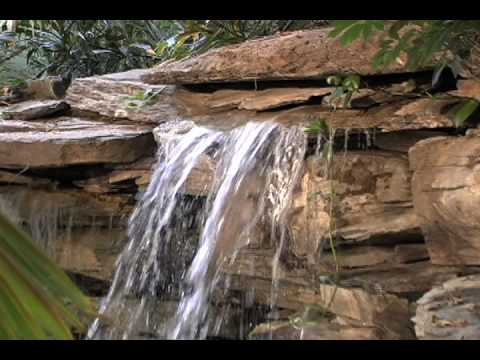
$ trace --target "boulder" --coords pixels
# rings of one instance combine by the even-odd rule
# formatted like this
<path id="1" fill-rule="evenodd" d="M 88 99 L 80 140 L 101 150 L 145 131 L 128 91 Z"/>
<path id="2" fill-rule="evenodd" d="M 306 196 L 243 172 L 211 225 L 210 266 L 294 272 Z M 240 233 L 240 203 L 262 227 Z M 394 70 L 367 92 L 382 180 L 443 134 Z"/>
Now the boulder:
<path id="1" fill-rule="evenodd" d="M 426 340 L 480 340 L 480 275 L 471 275 L 450 280 L 439 286 L 435 287 L 424 295 L 417 303 L 416 315 L 413 319 L 415 326 L 415 331 L 418 338 Z"/>
<path id="2" fill-rule="evenodd" d="M 480 203 L 480 182 L 478 158 L 480 154 L 480 137 L 478 132 L 470 132 L 471 136 L 463 137 L 438 137 L 421 141 L 411 148 L 409 154 L 411 168 L 414 172 L 412 182 L 413 201 L 416 214 L 425 237 L 431 260 L 435 264 L 447 265 L 452 264 L 480 265 L 480 216 L 478 210 Z"/>
<path id="3" fill-rule="evenodd" d="M 233 45 L 211 50 L 205 53 L 185 60 L 165 62 L 156 66 L 142 77 L 146 82 L 154 84 L 186 84 L 220 82 L 308 79 L 319 79 L 338 74 L 350 74 L 369 75 L 381 73 L 392 73 L 405 71 L 402 62 L 396 62 L 388 68 L 383 70 L 374 70 L 371 65 L 373 59 L 380 47 L 381 38 L 374 36 L 367 43 L 359 40 L 348 46 L 343 46 L 338 39 L 334 39 L 328 36 L 332 28 L 319 29 L 290 32 L 247 41 L 237 45 Z"/>

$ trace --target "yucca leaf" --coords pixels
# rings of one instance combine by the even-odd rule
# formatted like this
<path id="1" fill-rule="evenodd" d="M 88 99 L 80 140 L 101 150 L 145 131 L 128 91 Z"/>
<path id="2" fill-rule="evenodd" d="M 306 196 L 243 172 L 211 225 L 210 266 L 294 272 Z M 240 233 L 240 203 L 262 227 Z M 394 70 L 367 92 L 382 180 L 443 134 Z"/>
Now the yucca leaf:
<path id="1" fill-rule="evenodd" d="M 24 232 L 16 228 L 10 221 L 0 214 L 0 314 L 7 314 L 0 318 L 0 336 L 9 338 L 44 339 L 50 338 L 59 339 L 72 339 L 70 328 L 81 329 L 85 324 L 79 320 L 79 313 L 93 314 L 93 307 L 89 300 L 73 283 L 64 272 L 59 269 L 48 257 L 43 254 Z"/>
<path id="2" fill-rule="evenodd" d="M 37 284 L 33 278 L 26 278 L 23 270 L 17 266 L 4 253 L 0 252 L 0 272 L 3 274 L 2 279 L 15 295 L 15 302 L 21 308 L 27 309 L 36 316 L 31 316 L 31 320 L 33 324 L 38 324 L 44 332 L 44 338 L 48 338 L 48 334 L 57 339 L 71 339 L 70 330 L 61 318 L 56 302 L 49 298 L 43 288 Z"/>

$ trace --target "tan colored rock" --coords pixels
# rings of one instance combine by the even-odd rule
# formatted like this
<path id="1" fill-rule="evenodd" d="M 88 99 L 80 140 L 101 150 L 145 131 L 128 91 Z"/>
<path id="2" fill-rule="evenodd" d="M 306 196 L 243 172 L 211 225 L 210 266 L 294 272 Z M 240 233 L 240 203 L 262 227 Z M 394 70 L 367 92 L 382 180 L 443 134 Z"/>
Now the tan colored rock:
<path id="1" fill-rule="evenodd" d="M 205 107 L 205 100 L 210 95 L 194 93 L 173 86 L 157 85 L 149 85 L 141 82 L 140 75 L 146 70 L 133 70 L 128 72 L 94 77 L 75 79 L 69 88 L 65 99 L 70 105 L 75 114 L 101 117 L 118 120 L 130 120 L 139 123 L 149 123 L 158 124 L 186 117 L 194 110 L 200 113 Z M 148 102 L 137 99 L 146 99 L 148 93 L 152 100 Z"/>
<path id="2" fill-rule="evenodd" d="M 107 163 L 126 163 L 134 161 L 143 156 L 152 154 L 155 146 L 150 127 L 128 124 L 124 125 L 99 122 L 78 118 L 63 117 L 38 123 L 8 120 L 0 121 L 0 167 L 59 167 L 71 165 Z"/>
<path id="3" fill-rule="evenodd" d="M 475 79 L 469 79 L 465 80 L 459 80 L 457 83 L 457 90 L 450 92 L 451 95 L 462 97 L 466 97 L 478 100 L 480 101 L 480 81 Z"/>
<path id="4" fill-rule="evenodd" d="M 238 109 L 242 110 L 263 111 L 278 108 L 283 106 L 304 103 L 313 97 L 320 97 L 331 93 L 336 89 L 327 87 L 321 88 L 285 88 L 273 88 L 259 91 L 245 90 L 219 90 L 213 93 L 207 103 L 210 108 L 214 109 L 223 110 Z"/>
<path id="5" fill-rule="evenodd" d="M 480 184 L 479 167 L 477 159 L 480 154 L 480 137 L 474 134 L 468 137 L 439 137 L 421 141 L 410 150 L 409 154 L 411 167 L 414 172 L 412 182 L 413 202 L 423 232 L 426 240 L 431 259 L 434 264 L 459 264 L 476 265 L 480 264 L 480 218 L 478 210 L 480 203 Z"/>
<path id="6" fill-rule="evenodd" d="M 131 195 L 112 194 L 106 195 L 95 195 L 79 190 L 55 190 L 35 189 L 19 186 L 1 186 L 0 191 L 0 204 L 8 210 L 8 214 L 15 222 L 20 223 L 32 224 L 40 229 L 53 228 L 71 226 L 115 226 L 125 222 L 133 209 L 134 201 Z"/>
<path id="7" fill-rule="evenodd" d="M 0 118 L 6 119 L 25 120 L 30 120 L 39 119 L 55 115 L 61 115 L 69 109 L 69 105 L 65 102 L 60 100 L 28 100 L 5 108 L 0 111 Z"/>
<path id="8" fill-rule="evenodd" d="M 377 132 L 375 135 L 374 145 L 382 150 L 391 151 L 396 151 L 404 153 L 408 153 L 409 149 L 421 140 L 427 139 L 432 137 L 449 135 L 445 132 L 432 130 L 431 131 L 413 130 L 402 130 L 404 131 L 388 132 Z"/>
<path id="9" fill-rule="evenodd" d="M 139 185 L 145 186 L 149 182 L 152 170 L 115 170 L 110 173 L 103 176 L 91 178 L 84 180 L 73 181 L 73 184 L 83 189 L 88 192 L 101 194 L 104 193 L 111 193 L 125 191 L 136 191 L 136 187 Z"/>
<path id="10" fill-rule="evenodd" d="M 348 287 L 342 283 L 337 286 L 326 283 L 312 281 L 312 276 L 307 273 L 305 269 L 297 268 L 288 270 L 281 266 L 278 282 L 279 287 L 277 301 L 278 307 L 302 311 L 307 306 L 314 306 L 327 308 L 331 313 L 360 322 L 367 326 L 378 326 L 388 332 L 392 337 L 403 338 L 408 338 L 412 335 L 408 329 L 409 318 L 408 301 L 388 293 L 376 292 L 366 287 L 362 288 L 357 284 L 353 287 Z M 253 256 L 252 252 L 238 256 L 234 264 L 227 266 L 224 270 L 230 277 L 230 288 L 252 292 L 256 303 L 270 305 L 272 292 L 272 269 L 271 265 L 272 257 Z"/>
<path id="11" fill-rule="evenodd" d="M 407 263 L 414 262 L 422 260 L 429 260 L 429 255 L 428 250 L 425 244 L 400 244 L 395 246 L 395 261 L 399 263 Z"/>
<path id="12" fill-rule="evenodd" d="M 289 321 L 279 321 L 261 324 L 255 327 L 253 331 L 249 334 L 249 339 L 254 340 L 388 340 L 389 338 L 385 331 L 378 327 L 356 326 L 352 326 L 340 324 L 326 320 L 321 321 L 308 322 L 303 325 L 296 325 Z"/>
<path id="13" fill-rule="evenodd" d="M 451 266 L 439 266 L 433 265 L 428 261 L 422 261 L 406 264 L 395 258 L 396 254 L 382 261 L 371 261 L 365 260 L 363 264 L 353 262 L 354 258 L 351 253 L 341 248 L 336 250 L 340 266 L 340 286 L 346 288 L 358 288 L 375 295 L 381 295 L 385 293 L 393 294 L 401 297 L 410 296 L 426 292 L 434 286 L 463 274 L 461 267 Z M 237 275 L 236 289 L 253 289 L 267 287 L 267 281 L 271 286 L 273 250 L 269 249 L 242 249 L 232 265 L 226 266 L 223 270 L 226 274 Z M 304 287 L 308 289 L 317 289 L 319 284 L 314 282 L 315 277 L 321 284 L 320 277 L 331 277 L 335 272 L 335 267 L 329 252 L 325 252 L 321 258 L 316 263 L 306 267 L 298 264 L 280 267 L 280 284 L 285 287 L 296 286 Z M 302 305 L 294 306 L 296 300 L 294 296 L 290 298 L 290 293 L 285 293 L 284 301 L 292 304 L 288 308 L 296 310 L 300 309 Z M 361 252 L 367 254 L 369 247 L 363 250 L 364 246 L 356 246 L 359 250 L 357 256 Z M 260 301 L 270 301 L 267 296 Z M 329 280 L 325 279 L 324 283 L 330 285 Z M 264 284 L 260 279 L 266 280 Z M 355 267 L 349 267 L 353 263 Z"/>
<path id="14" fill-rule="evenodd" d="M 434 288 L 417 301 L 417 305 L 416 316 L 412 319 L 415 324 L 415 331 L 418 338 L 426 340 L 480 340 L 480 275 L 473 275 L 447 281 L 443 284 Z"/>
<path id="15" fill-rule="evenodd" d="M 237 109 L 243 101 L 255 96 L 255 91 L 249 90 L 242 90 L 224 89 L 213 92 L 209 98 L 207 104 L 210 109 L 217 111 L 224 111 L 228 110 Z"/>
<path id="16" fill-rule="evenodd" d="M 334 180 L 329 180 L 325 177 L 326 171 L 325 164 L 313 157 L 307 159 L 307 168 L 300 187 L 296 192 L 291 220 L 292 236 L 292 250 L 295 255 L 301 257 L 308 256 L 313 261 L 320 248 L 322 243 L 328 243 L 329 233 L 337 234 L 343 242 L 356 242 L 372 239 L 387 241 L 404 237 L 421 236 L 418 222 L 411 203 L 410 176 L 407 158 L 401 155 L 383 152 L 357 152 L 351 151 L 344 154 L 339 153 L 334 156 L 332 173 Z M 332 190 L 335 196 L 332 204 Z"/>
<path id="17" fill-rule="evenodd" d="M 332 88 L 275 88 L 256 92 L 253 96 L 241 101 L 238 107 L 240 109 L 256 111 L 263 111 L 278 108 L 283 106 L 303 103 L 314 97 L 323 96 L 329 94 L 335 90 Z"/>
<path id="18" fill-rule="evenodd" d="M 369 245 L 342 247 L 337 248 L 337 258 L 341 268 L 347 270 L 351 269 L 364 268 L 389 264 L 403 264 L 424 261 L 429 259 L 428 251 L 425 244 L 400 244 L 393 246 L 375 246 Z M 319 260 L 323 267 L 324 263 L 329 270 L 335 271 L 335 264 L 331 252 L 324 252 Z"/>
<path id="19" fill-rule="evenodd" d="M 34 186 L 41 186 L 50 185 L 54 183 L 47 179 L 34 178 L 29 176 L 22 175 L 18 173 L 5 171 L 0 169 L 0 183 L 11 184 L 20 184 Z"/>
<path id="20" fill-rule="evenodd" d="M 376 129 L 387 132 L 403 130 L 430 129 L 452 127 L 454 122 L 444 113 L 444 109 L 454 101 L 445 101 L 441 104 L 434 104 L 434 100 L 426 99 L 418 105 L 418 100 L 404 100 L 389 104 L 384 104 L 367 109 L 341 109 L 334 112 L 320 105 L 301 106 L 271 114 L 258 114 L 254 119 L 262 120 L 267 119 L 278 122 L 286 126 L 308 126 L 313 122 L 319 119 L 324 119 L 331 128 L 342 129 Z M 425 110 L 416 112 L 415 108 Z"/>
<path id="21" fill-rule="evenodd" d="M 102 280 L 111 281 L 116 268 L 115 264 L 118 257 L 127 241 L 126 229 L 92 228 L 74 228 L 69 231 L 59 231 L 58 236 L 54 239 L 50 245 L 53 249 L 53 254 L 52 258 L 56 264 L 67 271 L 83 275 Z"/>
<path id="22" fill-rule="evenodd" d="M 341 45 L 339 39 L 333 39 L 328 36 L 332 28 L 300 31 L 285 33 L 248 41 L 237 45 L 233 45 L 211 50 L 203 54 L 184 60 L 163 63 L 151 69 L 143 78 L 147 82 L 157 84 L 166 84 L 222 82 L 264 80 L 316 79 L 340 73 L 349 74 L 369 75 L 379 73 L 388 73 L 405 71 L 402 65 L 395 63 L 388 69 L 377 71 L 373 70 L 371 64 L 374 56 L 379 49 L 380 39 L 374 36 L 370 42 L 357 41 L 346 47 Z"/>
<path id="23" fill-rule="evenodd" d="M 256 92 L 247 90 L 220 90 L 213 93 L 193 92 L 181 87 L 158 85 L 149 85 L 142 82 L 142 74 L 146 74 L 149 70 L 135 70 L 127 72 L 73 80 L 66 97 L 76 115 L 113 119 L 117 121 L 129 120 L 141 123 L 150 123 L 159 124 L 187 119 L 200 126 L 206 126 L 222 130 L 230 130 L 251 121 L 275 121 L 287 126 L 309 126 L 314 120 L 323 119 L 332 127 L 340 129 L 355 129 L 376 128 L 381 131 L 395 131 L 407 129 L 439 128 L 452 126 L 452 121 L 442 110 L 456 100 L 435 101 L 431 99 L 402 99 L 366 109 L 346 109 L 333 112 L 324 106 L 318 105 L 307 105 L 295 107 L 291 109 L 280 109 L 285 105 L 300 104 L 313 96 L 322 96 L 331 91 L 326 88 L 273 88 Z M 134 108 L 128 108 L 131 101 L 138 105 L 142 102 L 133 98 L 146 92 L 157 93 L 153 101 Z"/>

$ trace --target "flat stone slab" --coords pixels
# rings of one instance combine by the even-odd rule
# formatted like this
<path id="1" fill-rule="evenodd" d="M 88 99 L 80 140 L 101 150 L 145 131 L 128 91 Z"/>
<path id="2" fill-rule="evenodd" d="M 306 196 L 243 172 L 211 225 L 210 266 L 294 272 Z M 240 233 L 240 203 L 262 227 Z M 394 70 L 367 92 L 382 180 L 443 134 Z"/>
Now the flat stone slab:
<path id="1" fill-rule="evenodd" d="M 329 34 L 332 28 L 321 29 L 290 32 L 247 41 L 239 44 L 211 50 L 205 53 L 185 60 L 164 62 L 151 69 L 143 78 L 146 82 L 154 84 L 192 84 L 196 83 L 268 80 L 319 79 L 327 76 L 339 74 L 352 74 L 367 75 L 400 72 L 405 70 L 400 62 L 396 62 L 388 68 L 381 70 L 374 70 L 371 65 L 372 61 L 380 46 L 380 39 L 374 35 L 367 43 L 359 40 L 347 46 L 343 46 L 338 39 L 329 38 Z"/>
<path id="2" fill-rule="evenodd" d="M 43 118 L 64 113 L 69 109 L 69 105 L 65 102 L 60 100 L 28 100 L 8 107 L 0 111 L 0 118 L 6 119 L 27 120 L 31 120 Z"/>
<path id="3" fill-rule="evenodd" d="M 208 102 L 208 106 L 214 109 L 232 109 L 237 108 L 241 110 L 262 111 L 279 108 L 286 105 L 300 104 L 306 102 L 313 97 L 323 96 L 331 93 L 336 89 L 325 87 L 323 88 L 274 88 L 260 91 L 234 90 L 220 90 L 212 94 Z"/>
<path id="4" fill-rule="evenodd" d="M 110 163 L 127 163 L 152 154 L 154 150 L 155 144 L 150 127 L 128 124 L 115 124 L 100 122 L 79 118 L 62 117 L 57 119 L 41 122 L 32 122 L 12 120 L 0 120 L 0 167 L 20 168 L 29 167 L 60 167 L 72 165 Z"/>

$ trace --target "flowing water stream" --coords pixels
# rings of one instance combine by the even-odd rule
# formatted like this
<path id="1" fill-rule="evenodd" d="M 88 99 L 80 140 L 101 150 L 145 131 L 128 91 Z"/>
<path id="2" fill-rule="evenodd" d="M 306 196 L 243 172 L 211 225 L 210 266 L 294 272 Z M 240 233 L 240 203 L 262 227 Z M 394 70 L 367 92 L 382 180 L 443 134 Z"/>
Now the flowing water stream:
<path id="1" fill-rule="evenodd" d="M 276 123 L 249 123 L 226 133 L 194 126 L 180 137 L 173 137 L 159 148 L 154 172 L 149 186 L 131 217 L 129 224 L 129 243 L 118 260 L 116 273 L 109 294 L 102 302 L 99 316 L 89 330 L 88 339 L 133 339 L 137 338 L 204 339 L 222 325 L 223 316 L 215 313 L 210 302 L 214 292 L 228 287 L 228 279 L 222 276 L 222 264 L 234 261 L 239 249 L 257 240 L 259 224 L 265 224 L 275 250 L 272 266 L 273 272 L 271 307 L 274 308 L 278 294 L 277 274 L 288 231 L 287 222 L 293 191 L 301 175 L 307 142 L 303 130 L 296 128 L 284 128 Z M 185 194 L 187 180 L 192 171 L 207 155 L 215 163 L 214 180 L 208 186 L 206 199 Z"/>

